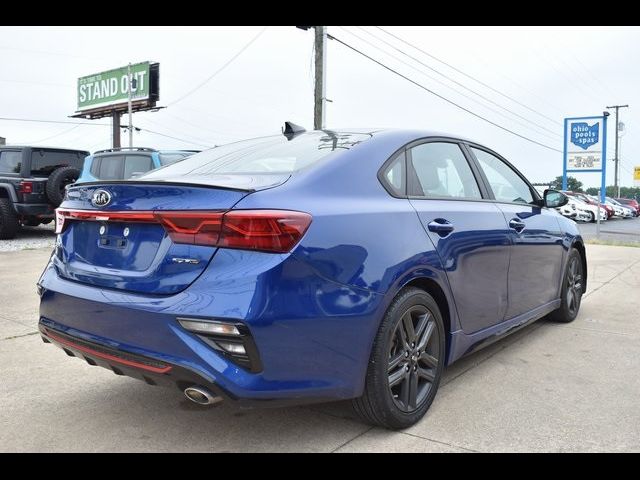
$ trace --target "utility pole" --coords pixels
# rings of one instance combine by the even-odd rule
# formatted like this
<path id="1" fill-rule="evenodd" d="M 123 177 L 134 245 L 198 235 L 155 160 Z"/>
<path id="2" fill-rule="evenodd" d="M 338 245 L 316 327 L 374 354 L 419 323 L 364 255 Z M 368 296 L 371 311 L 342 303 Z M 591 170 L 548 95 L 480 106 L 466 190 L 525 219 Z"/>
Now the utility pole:
<path id="1" fill-rule="evenodd" d="M 315 77 L 314 100 L 314 130 L 321 130 L 325 128 L 326 110 L 326 43 L 327 38 L 326 26 L 315 26 Z"/>
<path id="2" fill-rule="evenodd" d="M 297 26 L 295 27 L 306 31 L 314 27 L 315 73 L 314 100 L 314 130 L 323 130 L 326 126 L 326 102 L 331 100 L 326 99 L 326 56 L 327 34 L 326 26 Z"/>
<path id="3" fill-rule="evenodd" d="M 128 128 L 129 132 L 129 147 L 132 148 L 133 138 L 132 112 L 132 90 L 133 84 L 131 70 L 131 62 L 128 65 L 128 114 L 129 124 Z"/>
<path id="4" fill-rule="evenodd" d="M 619 158 L 618 154 L 619 150 L 619 111 L 620 108 L 628 108 L 630 105 L 614 105 L 612 106 L 607 106 L 606 109 L 611 109 L 615 108 L 615 130 L 616 134 L 615 143 L 615 163 L 614 186 L 614 190 L 617 196 L 620 197 L 619 176 Z"/>

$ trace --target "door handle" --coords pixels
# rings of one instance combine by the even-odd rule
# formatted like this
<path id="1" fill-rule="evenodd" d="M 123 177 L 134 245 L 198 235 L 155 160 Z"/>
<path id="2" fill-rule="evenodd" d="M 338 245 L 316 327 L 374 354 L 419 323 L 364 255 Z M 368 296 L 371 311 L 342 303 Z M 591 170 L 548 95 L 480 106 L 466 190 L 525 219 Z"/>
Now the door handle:
<path id="1" fill-rule="evenodd" d="M 509 223 L 509 227 L 515 230 L 519 233 L 526 227 L 525 223 L 515 218 L 512 218 Z"/>
<path id="2" fill-rule="evenodd" d="M 427 225 L 429 231 L 436 233 L 441 236 L 446 236 L 454 230 L 454 225 L 444 219 L 439 219 L 434 220 Z"/>

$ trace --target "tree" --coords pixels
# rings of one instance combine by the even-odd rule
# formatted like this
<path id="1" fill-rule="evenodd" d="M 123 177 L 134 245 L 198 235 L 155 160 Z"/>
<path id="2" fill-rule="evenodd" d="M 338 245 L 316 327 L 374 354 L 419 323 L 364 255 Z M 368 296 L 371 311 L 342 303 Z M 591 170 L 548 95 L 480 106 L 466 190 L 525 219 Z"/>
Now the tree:
<path id="1" fill-rule="evenodd" d="M 577 192 L 583 192 L 582 187 L 583 183 L 579 181 L 574 177 L 568 175 L 567 180 L 567 190 Z M 556 189 L 561 189 L 563 184 L 562 180 L 562 176 L 559 176 L 554 179 L 556 180 L 551 181 L 549 185 Z"/>
<path id="2" fill-rule="evenodd" d="M 629 198 L 639 200 L 640 198 L 640 187 L 620 187 L 620 196 L 623 198 Z M 614 186 L 611 185 L 606 187 L 606 196 L 613 198 L 617 197 L 617 192 Z M 599 189 L 595 187 L 591 187 L 585 190 L 587 194 L 597 196 Z"/>

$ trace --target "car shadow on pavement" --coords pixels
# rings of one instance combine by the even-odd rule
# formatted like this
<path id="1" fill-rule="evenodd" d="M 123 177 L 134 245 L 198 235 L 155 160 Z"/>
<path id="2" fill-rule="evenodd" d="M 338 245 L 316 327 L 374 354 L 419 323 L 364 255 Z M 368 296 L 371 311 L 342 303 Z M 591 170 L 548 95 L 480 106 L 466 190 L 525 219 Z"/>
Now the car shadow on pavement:
<path id="1" fill-rule="evenodd" d="M 118 431 L 127 432 L 133 448 L 140 439 L 152 440 L 156 449 L 171 451 L 181 450 L 196 451 L 331 451 L 372 428 L 359 420 L 351 409 L 349 401 L 344 401 L 285 408 L 241 408 L 227 401 L 214 406 L 202 407 L 187 400 L 179 390 L 170 388 L 153 388 L 133 379 L 118 377 L 111 382 L 98 382 L 99 388 L 76 393 L 83 405 L 91 405 L 100 410 L 100 415 L 93 418 L 91 427 L 103 432 L 107 426 Z M 547 322 L 541 321 L 522 329 L 518 332 L 460 360 L 445 371 L 441 388 L 445 388 L 450 383 L 516 342 L 526 342 L 536 336 L 531 334 Z"/>

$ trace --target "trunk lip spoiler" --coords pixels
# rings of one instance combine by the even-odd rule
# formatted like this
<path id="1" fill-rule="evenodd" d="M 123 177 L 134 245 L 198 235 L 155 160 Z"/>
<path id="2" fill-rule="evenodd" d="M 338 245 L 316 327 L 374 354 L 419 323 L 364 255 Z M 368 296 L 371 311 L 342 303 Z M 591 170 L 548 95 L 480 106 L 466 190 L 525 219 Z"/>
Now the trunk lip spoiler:
<path id="1" fill-rule="evenodd" d="M 72 190 L 77 188 L 90 187 L 104 185 L 154 185 L 181 186 L 185 187 L 202 188 L 217 189 L 240 192 L 250 194 L 259 191 L 266 190 L 280 186 L 286 183 L 292 178 L 293 174 L 290 173 L 281 176 L 282 180 L 281 182 L 256 188 L 246 187 L 238 187 L 222 185 L 218 185 L 210 183 L 169 180 L 143 180 L 139 179 L 121 180 L 99 180 L 87 182 L 76 183 L 69 186 L 68 189 Z M 260 176 L 268 175 L 270 174 L 260 174 Z"/>
<path id="2" fill-rule="evenodd" d="M 162 181 L 156 180 L 152 181 L 132 180 L 103 180 L 101 181 L 96 181 L 76 183 L 72 184 L 67 188 L 73 189 L 92 186 L 111 185 L 156 185 L 179 186 L 183 186 L 201 188 L 211 188 L 250 193 L 257 191 L 253 188 L 243 188 L 201 183 L 182 182 L 172 181 Z"/>

